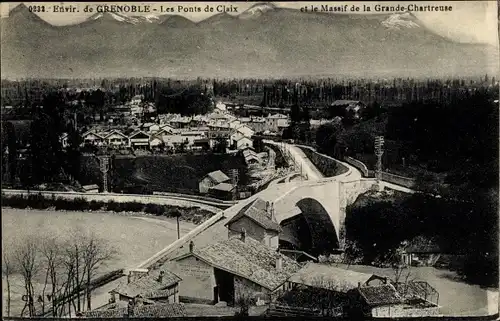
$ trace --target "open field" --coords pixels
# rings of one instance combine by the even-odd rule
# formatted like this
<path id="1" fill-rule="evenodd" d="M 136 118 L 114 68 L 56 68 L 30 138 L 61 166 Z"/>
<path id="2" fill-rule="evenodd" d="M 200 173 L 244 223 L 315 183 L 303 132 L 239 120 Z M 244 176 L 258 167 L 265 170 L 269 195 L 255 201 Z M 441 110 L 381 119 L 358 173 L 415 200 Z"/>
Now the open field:
<path id="1" fill-rule="evenodd" d="M 171 219 L 160 219 L 156 217 L 137 216 L 99 212 L 66 212 L 35 210 L 22 210 L 2 208 L 2 235 L 3 241 L 17 240 L 30 235 L 36 238 L 48 234 L 63 238 L 67 232 L 74 228 L 95 233 L 99 237 L 105 239 L 115 247 L 118 253 L 115 258 L 102 268 L 102 273 L 122 268 L 134 267 L 177 239 L 176 221 Z M 20 311 L 22 304 L 19 297 L 24 293 L 20 277 L 16 277 L 12 282 L 12 312 Z M 194 224 L 180 221 L 181 235 L 185 234 L 194 228 Z M 4 295 L 6 292 L 5 281 L 3 283 Z M 44 282 L 39 277 L 38 283 Z"/>

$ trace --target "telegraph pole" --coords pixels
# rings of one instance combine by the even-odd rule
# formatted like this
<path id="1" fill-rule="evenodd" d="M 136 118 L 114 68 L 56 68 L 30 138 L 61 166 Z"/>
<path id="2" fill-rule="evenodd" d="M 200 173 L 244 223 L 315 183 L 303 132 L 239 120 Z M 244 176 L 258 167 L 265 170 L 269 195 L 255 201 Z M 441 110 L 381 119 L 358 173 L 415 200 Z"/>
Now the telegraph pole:
<path id="1" fill-rule="evenodd" d="M 384 152 L 383 145 L 384 147 L 384 136 L 376 136 L 375 139 L 375 155 L 377 156 L 376 173 L 376 179 L 379 190 L 382 191 L 383 187 L 380 182 L 382 178 L 382 156 Z"/>
<path id="2" fill-rule="evenodd" d="M 100 164 L 100 171 L 102 172 L 103 176 L 103 193 L 107 193 L 108 191 L 108 182 L 109 162 L 109 155 L 101 155 L 103 156 L 98 156 L 98 157 Z"/>
<path id="3" fill-rule="evenodd" d="M 235 187 L 233 191 L 233 200 L 236 200 L 237 198 L 237 185 L 239 181 L 239 170 L 237 169 L 233 169 L 231 170 L 232 182 Z"/>

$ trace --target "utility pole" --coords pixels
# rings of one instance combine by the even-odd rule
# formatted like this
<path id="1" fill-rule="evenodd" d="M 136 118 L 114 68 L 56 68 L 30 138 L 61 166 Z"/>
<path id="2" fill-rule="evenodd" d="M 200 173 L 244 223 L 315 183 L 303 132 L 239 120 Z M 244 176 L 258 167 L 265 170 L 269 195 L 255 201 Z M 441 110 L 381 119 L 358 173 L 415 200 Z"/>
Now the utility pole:
<path id="1" fill-rule="evenodd" d="M 375 139 L 375 155 L 377 156 L 376 173 L 376 179 L 379 190 L 380 191 L 384 190 L 382 184 L 381 186 L 382 172 L 382 156 L 384 152 L 383 145 L 384 147 L 384 136 L 376 136 Z"/>
<path id="2" fill-rule="evenodd" d="M 237 185 L 239 181 L 239 173 L 238 169 L 233 169 L 231 170 L 232 182 L 234 186 L 233 193 L 233 200 L 235 200 L 237 199 L 236 195 L 237 191 Z"/>
<path id="3" fill-rule="evenodd" d="M 100 164 L 100 171 L 102 172 L 103 176 L 103 193 L 107 193 L 108 191 L 108 182 L 109 162 L 109 155 L 101 155 L 103 156 L 98 156 Z"/>

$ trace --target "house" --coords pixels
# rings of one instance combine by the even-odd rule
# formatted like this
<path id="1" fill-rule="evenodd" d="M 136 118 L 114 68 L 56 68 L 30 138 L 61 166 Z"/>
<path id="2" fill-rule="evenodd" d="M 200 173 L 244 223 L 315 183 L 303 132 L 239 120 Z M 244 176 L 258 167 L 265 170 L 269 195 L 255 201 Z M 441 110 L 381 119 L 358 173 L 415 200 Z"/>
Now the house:
<path id="1" fill-rule="evenodd" d="M 253 147 L 253 142 L 250 138 L 246 137 L 240 137 L 239 139 L 235 141 L 234 146 L 239 150 L 249 147 Z"/>
<path id="2" fill-rule="evenodd" d="M 333 316 L 340 316 L 344 314 L 344 308 L 352 302 L 352 290 L 356 289 L 362 284 L 369 284 L 371 281 L 378 282 L 378 284 L 385 283 L 386 279 L 377 277 L 370 274 L 356 272 L 335 267 L 328 265 L 309 262 L 298 271 L 290 276 L 282 285 L 280 293 L 276 298 L 275 303 L 278 305 L 284 305 L 294 307 L 301 307 L 310 311 L 314 311 L 321 310 L 324 315 Z"/>
<path id="3" fill-rule="evenodd" d="M 187 315 L 184 305 L 176 303 L 172 304 L 165 303 L 161 304 L 152 304 L 140 298 L 136 298 L 129 303 L 125 307 L 119 304 L 110 304 L 100 308 L 90 311 L 83 312 L 80 316 L 87 318 L 105 319 L 108 318 L 126 318 L 130 317 L 145 318 L 175 318 L 186 317 Z"/>
<path id="4" fill-rule="evenodd" d="M 113 130 L 107 134 L 104 138 L 104 139 L 108 146 L 117 148 L 120 147 L 128 147 L 129 145 L 129 139 L 126 135 L 121 132 L 117 130 Z"/>
<path id="5" fill-rule="evenodd" d="M 151 149 L 158 150 L 165 147 L 165 144 L 161 136 L 156 135 L 152 135 L 149 142 L 149 146 Z"/>
<path id="6" fill-rule="evenodd" d="M 87 193 L 98 193 L 99 191 L 99 186 L 97 184 L 93 184 L 91 185 L 86 185 L 82 186 L 83 191 Z"/>
<path id="7" fill-rule="evenodd" d="M 429 239 L 419 236 L 410 241 L 403 249 L 402 258 L 402 262 L 409 266 L 434 266 L 439 259 L 442 252 L 440 246 L 434 241 L 436 240 Z"/>
<path id="8" fill-rule="evenodd" d="M 238 127 L 237 126 L 236 131 L 240 133 L 245 137 L 251 138 L 254 134 L 255 132 L 249 127 L 245 125 L 242 125 Z"/>
<path id="9" fill-rule="evenodd" d="M 176 132 L 176 129 L 171 126 L 167 124 L 163 124 L 165 125 L 160 125 L 160 131 L 163 131 L 167 133 L 172 134 Z"/>
<path id="10" fill-rule="evenodd" d="M 179 303 L 179 291 L 178 286 L 181 279 L 175 274 L 164 268 L 161 268 L 153 271 L 145 270 L 130 271 L 126 283 L 122 283 L 115 289 L 110 291 L 111 297 L 111 302 L 116 302 L 120 301 L 128 302 L 137 297 L 153 301 L 160 301 L 164 303 Z"/>
<path id="11" fill-rule="evenodd" d="M 230 144 L 233 145 L 237 142 L 236 141 L 245 136 L 240 132 L 235 130 L 234 130 L 232 134 L 230 136 Z"/>
<path id="12" fill-rule="evenodd" d="M 161 137 L 165 144 L 167 146 L 171 148 L 176 148 L 182 144 L 187 144 L 186 139 L 186 138 L 180 135 L 176 134 L 163 134 Z"/>
<path id="13" fill-rule="evenodd" d="M 130 147 L 134 149 L 148 149 L 150 146 L 150 142 L 151 136 L 147 133 L 143 131 L 140 130 L 133 133 L 129 136 L 130 143 Z"/>
<path id="14" fill-rule="evenodd" d="M 255 165 L 260 164 L 261 160 L 254 150 L 248 146 L 244 146 L 247 148 L 244 148 L 242 153 L 244 158 L 247 165 Z"/>
<path id="15" fill-rule="evenodd" d="M 245 207 L 228 221 L 225 225 L 228 229 L 228 238 L 239 235 L 243 229 L 247 232 L 247 236 L 252 238 L 274 249 L 277 249 L 279 245 L 279 235 L 281 228 L 277 222 L 273 212 L 273 207 L 272 203 L 266 202 L 259 198 L 258 198 L 248 206 Z"/>
<path id="16" fill-rule="evenodd" d="M 268 130 L 272 132 L 278 132 L 279 128 L 279 124 L 283 124 L 284 121 L 287 121 L 288 117 L 288 116 L 281 114 L 277 113 L 279 114 L 269 115 L 265 120 L 265 130 Z"/>
<path id="17" fill-rule="evenodd" d="M 411 291 L 396 287 L 392 284 L 389 283 L 376 286 L 360 286 L 352 292 L 350 308 L 359 310 L 350 312 L 353 313 L 362 314 L 366 317 L 393 318 L 403 317 L 426 317 L 439 315 L 439 306 L 434 302 L 422 296 L 414 295 Z M 420 288 L 426 287 L 419 284 L 423 283 L 429 287 L 436 293 L 436 291 L 425 282 L 416 282 L 412 281 L 404 285 L 406 289 L 411 287 L 418 288 L 417 292 L 421 292 Z"/>
<path id="18" fill-rule="evenodd" d="M 229 183 L 221 183 L 216 185 L 209 188 L 208 191 L 208 195 L 213 197 L 216 198 L 224 200 L 230 200 L 234 199 L 235 191 L 237 186 Z"/>
<path id="19" fill-rule="evenodd" d="M 361 112 L 366 106 L 363 102 L 355 100 L 336 100 L 330 105 L 335 108 L 340 108 L 344 109 L 347 113 L 352 113 L 355 119 L 359 119 L 360 117 Z"/>
<path id="20" fill-rule="evenodd" d="M 150 133 L 154 133 L 159 132 L 161 128 L 160 129 L 160 125 L 156 124 L 152 124 L 152 125 L 148 127 L 148 132 Z"/>
<path id="21" fill-rule="evenodd" d="M 221 183 L 229 182 L 230 178 L 226 175 L 222 171 L 218 170 L 219 171 L 214 171 L 207 174 L 199 183 L 199 189 L 200 193 L 207 193 L 210 187 L 212 187 Z"/>
<path id="22" fill-rule="evenodd" d="M 277 288 L 291 275 L 300 269 L 299 264 L 281 254 L 275 250 L 247 236 L 243 231 L 239 237 L 233 237 L 227 240 L 209 245 L 199 249 L 191 242 L 189 248 L 189 252 L 172 260 L 170 268 L 184 280 L 180 283 L 181 301 L 216 303 L 223 301 L 230 305 L 242 297 L 258 297 L 264 301 L 269 301 Z"/>
<path id="23" fill-rule="evenodd" d="M 83 145 L 99 146 L 103 146 L 105 141 L 103 136 L 94 132 L 95 131 L 88 131 L 83 134 L 82 133 Z"/>

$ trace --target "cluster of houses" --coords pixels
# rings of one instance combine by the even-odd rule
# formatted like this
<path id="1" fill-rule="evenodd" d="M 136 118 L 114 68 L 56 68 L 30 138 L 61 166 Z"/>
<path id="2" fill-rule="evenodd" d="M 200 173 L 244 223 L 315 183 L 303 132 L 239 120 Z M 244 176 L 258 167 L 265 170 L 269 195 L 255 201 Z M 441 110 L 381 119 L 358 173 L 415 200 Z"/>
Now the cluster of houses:
<path id="1" fill-rule="evenodd" d="M 304 315 L 305 311 L 310 315 L 327 316 L 352 315 L 378 317 L 437 316 L 439 295 L 427 282 L 418 281 L 400 282 L 392 281 L 388 278 L 317 263 L 317 259 L 309 255 L 297 255 L 297 251 L 280 249 L 279 240 L 281 227 L 276 220 L 272 203 L 257 199 L 242 208 L 237 214 L 226 222 L 227 238 L 211 244 L 200 246 L 191 241 L 188 248 L 157 268 L 131 271 L 126 282 L 111 292 L 110 304 L 99 310 L 88 312 L 89 316 L 100 317 L 109 315 L 130 316 L 139 316 L 151 315 L 150 310 L 170 311 L 169 316 L 185 315 L 185 308 L 191 304 L 203 304 L 207 306 L 238 306 L 243 300 L 254 306 L 264 306 L 267 315 L 276 316 Z M 298 262 L 296 257 L 303 257 Z"/>
<path id="2" fill-rule="evenodd" d="M 226 112 L 218 111 L 207 115 L 183 116 L 176 114 L 160 115 L 157 122 L 146 122 L 125 130 L 118 128 L 105 128 L 101 129 L 95 128 L 82 134 L 83 145 L 101 147 L 143 149 L 151 150 L 174 149 L 182 145 L 185 149 L 194 149 L 212 148 L 223 139 L 229 148 L 235 150 L 242 150 L 253 146 L 252 136 L 257 132 L 272 131 L 278 131 L 283 129 L 287 123 L 287 115 L 272 115 L 264 119 L 238 118 Z M 64 134 L 60 139 L 64 148 L 68 145 L 68 135 Z"/>

